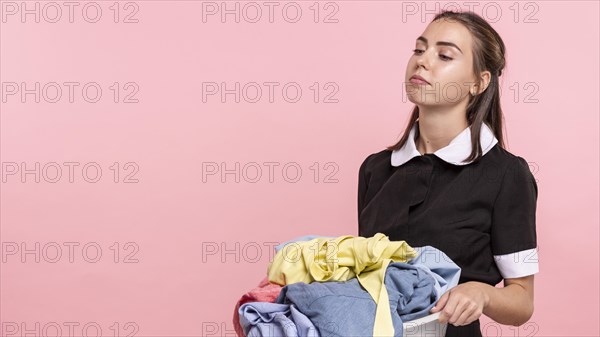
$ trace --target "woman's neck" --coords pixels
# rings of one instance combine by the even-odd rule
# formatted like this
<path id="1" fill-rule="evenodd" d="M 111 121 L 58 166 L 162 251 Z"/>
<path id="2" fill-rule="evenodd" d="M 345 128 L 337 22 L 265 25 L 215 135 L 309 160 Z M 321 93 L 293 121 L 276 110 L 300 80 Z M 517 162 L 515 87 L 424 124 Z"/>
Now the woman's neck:
<path id="1" fill-rule="evenodd" d="M 416 149 L 422 154 L 433 153 L 442 148 L 447 146 L 454 138 L 468 127 L 468 123 L 466 119 L 466 115 L 463 111 L 462 119 L 458 113 L 454 114 L 450 113 L 438 114 L 429 114 L 420 112 L 418 121 L 419 135 L 415 141 Z"/>

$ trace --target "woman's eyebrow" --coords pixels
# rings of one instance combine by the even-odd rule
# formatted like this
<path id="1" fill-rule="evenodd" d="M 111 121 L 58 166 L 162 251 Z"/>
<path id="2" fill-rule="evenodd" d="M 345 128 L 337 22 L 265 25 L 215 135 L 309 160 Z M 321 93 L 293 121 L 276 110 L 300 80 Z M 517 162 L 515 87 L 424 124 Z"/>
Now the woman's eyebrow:
<path id="1" fill-rule="evenodd" d="M 443 41 L 439 41 L 435 44 L 438 45 L 442 45 L 447 46 L 454 47 L 460 51 L 462 55 L 463 51 L 455 44 L 451 42 Z M 428 40 L 424 37 L 423 36 L 419 36 L 417 39 L 418 42 L 419 40 L 425 43 L 426 44 L 428 44 Z"/>

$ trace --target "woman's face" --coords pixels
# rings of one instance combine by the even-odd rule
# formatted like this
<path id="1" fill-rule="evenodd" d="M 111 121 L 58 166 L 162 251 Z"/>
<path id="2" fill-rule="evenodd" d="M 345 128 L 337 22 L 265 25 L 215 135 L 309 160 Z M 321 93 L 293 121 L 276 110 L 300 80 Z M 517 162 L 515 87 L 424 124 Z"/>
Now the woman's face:
<path id="1" fill-rule="evenodd" d="M 431 23 L 416 41 L 415 50 L 408 62 L 405 78 L 405 87 L 407 95 L 410 101 L 419 106 L 454 105 L 468 98 L 470 88 L 474 81 L 473 73 L 472 42 L 471 34 L 462 24 L 446 20 L 439 20 Z M 425 79 L 429 84 L 411 83 L 411 77 L 416 74 Z"/>

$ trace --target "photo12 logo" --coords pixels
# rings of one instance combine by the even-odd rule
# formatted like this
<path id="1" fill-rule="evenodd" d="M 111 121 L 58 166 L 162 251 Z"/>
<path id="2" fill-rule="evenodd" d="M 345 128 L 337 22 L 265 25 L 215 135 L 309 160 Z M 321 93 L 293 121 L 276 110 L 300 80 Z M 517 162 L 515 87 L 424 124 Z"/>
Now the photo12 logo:
<path id="1" fill-rule="evenodd" d="M 338 15 L 340 11 L 339 3 L 331 1 L 323 2 L 319 1 L 309 2 L 302 2 L 288 1 L 284 2 L 274 1 L 262 2 L 262 3 L 246 1 L 226 1 L 216 2 L 204 1 L 202 4 L 202 23 L 256 23 L 260 22 L 267 23 L 277 23 L 282 22 L 292 24 L 298 23 L 303 21 L 309 21 L 316 24 L 321 23 L 331 24 L 340 22 Z"/>
<path id="2" fill-rule="evenodd" d="M 274 82 L 263 82 L 262 85 L 257 82 L 249 82 L 245 83 L 237 82 L 232 83 L 202 82 L 202 102 L 205 103 L 209 102 L 209 97 L 214 101 L 222 103 L 240 103 L 242 99 L 246 103 L 254 103 L 263 102 L 274 103 L 283 101 L 287 103 L 296 103 L 302 100 L 304 92 L 312 93 L 303 98 L 310 100 L 312 98 L 312 103 L 339 103 L 339 99 L 334 96 L 340 91 L 339 85 L 335 82 L 328 81 L 324 83 L 314 82 L 309 85 L 303 85 L 297 82 L 291 81 L 286 83 Z"/>
<path id="3" fill-rule="evenodd" d="M 111 1 L 93 2 L 67 1 L 63 2 L 43 1 L 2 1 L 0 4 L 2 23 L 57 23 L 86 23 L 93 24 L 104 21 L 110 21 L 114 23 L 139 23 L 139 18 L 140 7 L 137 2 L 125 1 Z"/>
<path id="4" fill-rule="evenodd" d="M 124 243 L 114 242 L 109 245 L 103 245 L 97 242 L 78 242 L 74 241 L 62 242 L 15 242 L 7 241 L 1 243 L 1 253 L 2 263 L 38 263 L 42 262 L 55 264 L 56 263 L 74 263 L 78 262 L 97 263 L 101 261 L 103 257 L 110 260 L 115 263 L 140 263 L 137 255 L 140 249 L 139 245 L 135 242 L 126 242 Z"/>
<path id="5" fill-rule="evenodd" d="M 288 162 L 284 163 L 276 162 L 263 162 L 262 165 L 256 162 L 249 162 L 243 164 L 239 162 L 227 163 L 223 162 L 219 163 L 215 162 L 202 162 L 202 183 L 208 183 L 210 176 L 213 182 L 228 183 L 239 183 L 243 180 L 246 183 L 257 183 L 261 182 L 276 183 L 283 181 L 287 183 L 296 183 L 300 182 L 305 171 L 309 171 L 313 174 L 307 176 L 309 180 L 312 176 L 312 183 L 339 183 L 338 179 L 334 177 L 339 170 L 339 165 L 334 162 L 319 163 L 315 162 L 303 169 L 301 164 L 294 162 Z"/>
<path id="6" fill-rule="evenodd" d="M 62 85 L 57 82 L 49 82 L 45 83 L 37 82 L 29 83 L 23 82 L 19 83 L 15 82 L 2 82 L 1 89 L 1 93 L 2 103 L 16 102 L 23 103 L 77 103 L 81 102 L 92 103 L 99 103 L 102 99 L 116 103 L 139 103 L 139 99 L 136 96 L 140 89 L 136 82 L 128 82 L 122 83 L 118 82 L 102 85 L 96 82 L 88 82 L 84 83 L 76 82 L 62 82 Z"/>
<path id="7" fill-rule="evenodd" d="M 76 162 L 63 162 L 63 166 L 55 162 L 42 163 L 38 162 L 31 163 L 2 162 L 1 169 L 2 183 L 12 182 L 29 183 L 39 183 L 43 180 L 46 183 L 57 183 L 62 182 L 77 183 L 82 181 L 88 183 L 98 183 L 103 178 L 103 172 L 111 172 L 108 176 L 105 173 L 105 179 L 112 177 L 112 182 L 117 183 L 138 183 L 139 179 L 135 177 L 139 170 L 139 165 L 134 162 L 126 162 L 124 163 L 114 162 L 109 166 L 102 167 L 98 162 L 88 162 L 84 163 Z"/>
<path id="8" fill-rule="evenodd" d="M 115 337 L 126 336 L 135 336 L 139 331 L 139 325 L 135 322 L 114 322 L 102 324 L 96 321 L 80 322 L 73 321 L 61 322 L 53 321 L 47 322 L 33 321 L 22 322 L 6 321 L 2 321 L 1 326 L 0 336 L 5 337 L 44 336 L 63 337 L 88 337 L 111 336 Z"/>

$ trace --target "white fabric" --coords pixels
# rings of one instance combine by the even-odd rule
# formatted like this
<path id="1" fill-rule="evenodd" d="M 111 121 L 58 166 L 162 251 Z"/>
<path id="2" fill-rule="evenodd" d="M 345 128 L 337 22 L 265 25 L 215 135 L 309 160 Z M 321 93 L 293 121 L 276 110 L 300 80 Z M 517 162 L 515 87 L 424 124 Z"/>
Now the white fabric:
<path id="1" fill-rule="evenodd" d="M 537 248 L 535 248 L 502 255 L 494 255 L 494 259 L 499 270 L 503 278 L 515 278 L 532 275 L 539 272 Z"/>
<path id="2" fill-rule="evenodd" d="M 458 165 L 467 165 L 473 161 L 464 161 L 472 151 L 471 142 L 471 132 L 470 127 L 467 127 L 450 142 L 447 146 L 436 151 L 432 154 L 451 164 Z M 406 143 L 401 149 L 393 151 L 391 155 L 391 166 L 399 166 L 407 162 L 414 157 L 423 155 L 417 150 L 414 138 L 418 124 L 418 119 L 410 132 L 409 136 Z M 493 132 L 486 123 L 483 123 L 480 134 L 480 142 L 484 156 L 498 141 Z"/>

